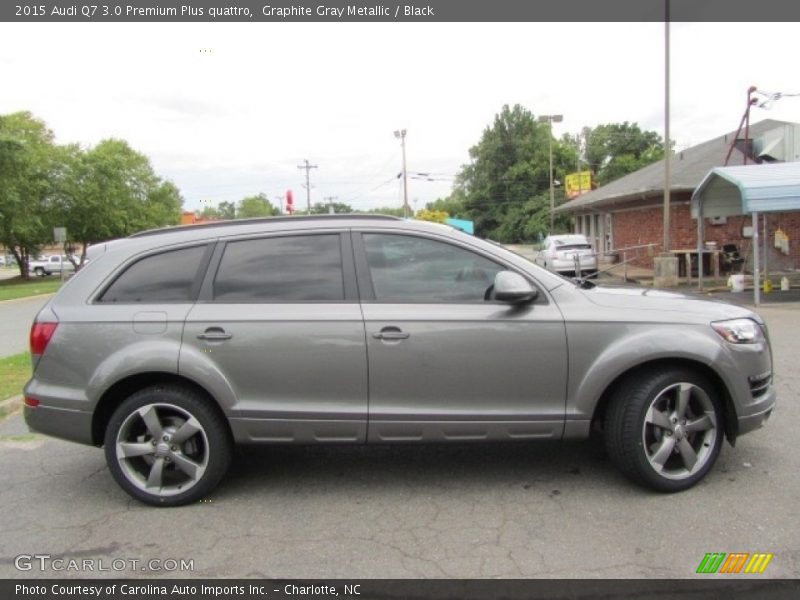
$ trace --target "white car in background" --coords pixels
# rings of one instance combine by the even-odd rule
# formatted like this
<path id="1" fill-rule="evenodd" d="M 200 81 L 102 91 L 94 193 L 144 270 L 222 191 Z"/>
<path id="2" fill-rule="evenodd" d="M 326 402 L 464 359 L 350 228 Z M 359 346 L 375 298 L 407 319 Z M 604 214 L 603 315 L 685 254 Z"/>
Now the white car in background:
<path id="1" fill-rule="evenodd" d="M 76 267 L 71 260 L 65 255 L 53 255 L 40 257 L 35 260 L 29 262 L 29 272 L 42 277 L 48 276 L 54 274 L 61 274 L 62 270 L 66 273 L 74 273 Z"/>
<path id="2" fill-rule="evenodd" d="M 552 271 L 562 274 L 572 274 L 576 275 L 596 273 L 598 266 L 597 257 L 586 237 L 579 234 L 565 234 L 561 235 L 551 235 L 546 238 L 542 249 L 538 254 L 535 260 L 536 263 Z"/>

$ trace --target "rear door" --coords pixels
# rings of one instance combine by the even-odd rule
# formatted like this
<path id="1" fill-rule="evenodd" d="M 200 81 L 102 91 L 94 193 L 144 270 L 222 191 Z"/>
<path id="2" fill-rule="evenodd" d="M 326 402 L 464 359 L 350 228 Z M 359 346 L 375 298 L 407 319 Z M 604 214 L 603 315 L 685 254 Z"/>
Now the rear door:
<path id="1" fill-rule="evenodd" d="M 508 268 L 497 260 L 450 241 L 416 234 L 364 231 L 354 236 L 369 359 L 369 441 L 422 441 L 547 438 L 562 436 L 567 372 L 567 353 L 564 323 L 558 308 L 542 293 L 535 303 L 517 307 L 487 299 L 496 273 Z"/>
<path id="2" fill-rule="evenodd" d="M 356 442 L 365 440 L 367 412 L 367 373 L 364 327 L 358 300 L 349 234 L 336 231 L 318 231 L 230 240 L 219 243 L 202 288 L 199 300 L 186 319 L 180 370 L 194 369 L 201 378 L 211 372 L 213 378 L 224 380 L 232 396 L 228 407 L 235 436 L 240 441 L 271 442 Z"/>

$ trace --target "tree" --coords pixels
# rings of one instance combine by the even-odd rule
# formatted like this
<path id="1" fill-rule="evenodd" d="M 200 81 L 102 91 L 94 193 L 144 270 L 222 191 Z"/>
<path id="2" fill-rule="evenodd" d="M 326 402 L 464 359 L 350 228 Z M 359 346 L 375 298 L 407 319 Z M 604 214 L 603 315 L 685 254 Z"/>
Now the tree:
<path id="1" fill-rule="evenodd" d="M 370 209 L 365 212 L 368 214 L 376 214 L 392 216 L 401 217 L 405 217 L 404 209 L 401 207 L 396 208 L 392 207 L 382 207 Z"/>
<path id="2" fill-rule="evenodd" d="M 59 149 L 60 166 L 56 195 L 60 225 L 66 226 L 68 238 L 67 254 L 81 250 L 80 264 L 84 262 L 87 246 L 102 241 L 127 236 L 141 230 L 179 223 L 182 199 L 175 185 L 156 176 L 147 157 L 135 151 L 124 140 L 106 139 L 85 152 L 75 145 Z"/>
<path id="3" fill-rule="evenodd" d="M 432 211 L 442 211 L 447 213 L 449 217 L 458 218 L 462 216 L 466 216 L 466 209 L 463 195 L 460 190 L 454 190 L 449 197 L 439 198 L 432 202 L 426 204 L 425 209 Z"/>
<path id="4" fill-rule="evenodd" d="M 311 206 L 311 214 L 329 214 L 331 205 L 334 210 L 334 214 L 350 214 L 354 212 L 351 206 L 345 203 L 334 202 L 330 204 L 326 203 L 316 203 Z"/>
<path id="5" fill-rule="evenodd" d="M 275 216 L 279 214 L 279 210 L 270 203 L 265 194 L 260 193 L 256 195 L 246 197 L 238 202 L 236 216 L 238 218 L 249 218 Z"/>
<path id="6" fill-rule="evenodd" d="M 547 124 L 538 122 L 530 111 L 517 104 L 512 108 L 506 105 L 495 117 L 492 126 L 485 129 L 480 141 L 470 149 L 471 163 L 463 166 L 459 172 L 451 199 L 463 199 L 465 216 L 474 220 L 477 234 L 503 242 L 518 242 L 532 239 L 549 229 L 549 165 L 550 131 Z M 575 147 L 553 139 L 554 178 L 564 181 L 564 174 L 574 169 L 577 157 Z M 524 220 L 541 212 L 543 194 L 548 198 L 546 222 L 537 217 L 531 223 Z M 561 218 L 556 221 L 560 228 L 567 228 L 567 219 Z M 558 195 L 563 198 L 563 193 L 559 188 Z"/>
<path id="7" fill-rule="evenodd" d="M 203 208 L 199 213 L 199 217 L 203 219 L 217 219 L 222 218 L 218 207 L 207 204 Z"/>
<path id="8" fill-rule="evenodd" d="M 223 201 L 218 204 L 217 211 L 220 217 L 221 218 L 227 220 L 236 219 L 236 205 L 232 202 L 227 201 Z"/>
<path id="9" fill-rule="evenodd" d="M 620 123 L 602 124 L 592 129 L 585 128 L 583 134 L 586 141 L 586 157 L 598 185 L 603 185 L 641 168 L 664 157 L 663 140 L 655 131 L 642 131 L 638 124 L 626 122 Z"/>
<path id="10" fill-rule="evenodd" d="M 56 159 L 53 134 L 42 121 L 37 119 L 29 111 L 0 116 L 0 243 L 8 249 L 16 259 L 22 277 L 28 277 L 28 259 L 37 254 L 41 246 L 52 238 L 52 203 L 54 163 Z"/>

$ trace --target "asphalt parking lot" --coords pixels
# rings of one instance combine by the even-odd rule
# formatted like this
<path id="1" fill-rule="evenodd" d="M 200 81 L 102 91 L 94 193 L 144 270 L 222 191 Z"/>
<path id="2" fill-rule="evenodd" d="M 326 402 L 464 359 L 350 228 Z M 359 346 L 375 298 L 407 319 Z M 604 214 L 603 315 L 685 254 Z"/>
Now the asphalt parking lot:
<path id="1" fill-rule="evenodd" d="M 0 424 L 0 577 L 312 577 L 463 577 L 616 578 L 639 577 L 691 578 L 707 552 L 767 552 L 775 554 L 762 577 L 797 577 L 800 573 L 800 519 L 796 518 L 800 493 L 800 455 L 797 444 L 800 388 L 800 303 L 762 307 L 772 333 L 779 406 L 766 428 L 741 438 L 734 449 L 726 444 L 713 472 L 693 490 L 674 495 L 653 494 L 626 482 L 595 443 L 550 443 L 484 446 L 281 448 L 249 450 L 238 457 L 229 476 L 208 501 L 179 509 L 151 509 L 129 499 L 110 478 L 102 451 L 27 433 L 18 414 Z M 17 570 L 14 558 L 20 555 L 49 555 L 53 558 L 93 560 L 96 571 Z M 167 561 L 193 561 L 191 572 L 142 570 L 150 560 Z"/>

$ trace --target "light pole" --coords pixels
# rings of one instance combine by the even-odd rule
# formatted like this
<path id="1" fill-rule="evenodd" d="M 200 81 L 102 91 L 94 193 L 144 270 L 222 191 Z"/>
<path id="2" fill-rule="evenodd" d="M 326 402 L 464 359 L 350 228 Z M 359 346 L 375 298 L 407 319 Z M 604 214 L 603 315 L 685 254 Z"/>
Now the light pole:
<path id="1" fill-rule="evenodd" d="M 555 207 L 554 192 L 553 156 L 552 138 L 552 122 L 563 122 L 563 115 L 558 114 L 554 115 L 541 115 L 538 117 L 538 121 L 543 123 L 548 122 L 549 138 L 549 176 L 550 198 L 550 233 L 552 233 L 554 228 L 554 211 Z"/>
<path id="2" fill-rule="evenodd" d="M 402 160 L 403 164 L 402 168 L 403 180 L 404 200 L 403 207 L 404 218 L 409 218 L 409 209 L 407 187 L 407 179 L 406 156 L 405 140 L 407 132 L 406 128 L 401 130 L 395 130 L 394 133 L 395 138 L 401 139 L 402 155 Z"/>

